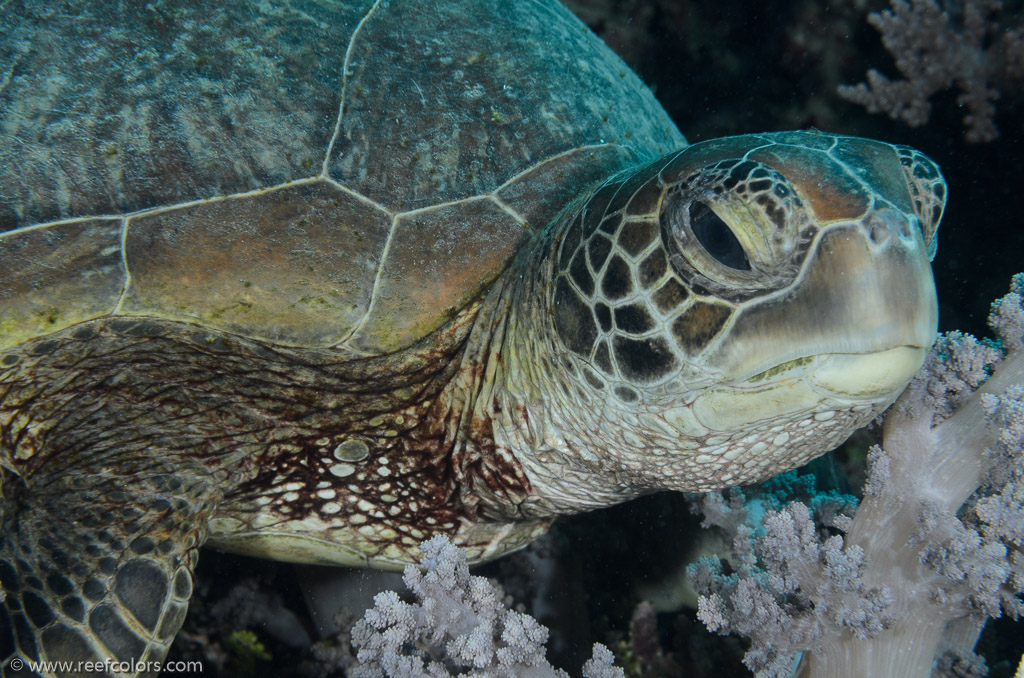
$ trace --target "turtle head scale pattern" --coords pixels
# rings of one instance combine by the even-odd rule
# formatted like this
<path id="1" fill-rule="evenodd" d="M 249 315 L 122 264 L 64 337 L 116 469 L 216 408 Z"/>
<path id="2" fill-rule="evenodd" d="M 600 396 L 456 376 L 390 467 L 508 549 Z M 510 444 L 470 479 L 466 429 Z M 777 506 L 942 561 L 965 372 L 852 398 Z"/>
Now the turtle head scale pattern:
<path id="1" fill-rule="evenodd" d="M 860 410 L 861 415 L 846 417 L 845 429 L 892 401 L 917 370 L 936 333 L 937 310 L 929 262 L 946 195 L 939 168 L 914 149 L 815 132 L 738 136 L 698 144 L 606 181 L 566 219 L 555 239 L 548 305 L 558 343 L 568 351 L 593 397 L 625 411 L 648 413 L 682 434 L 734 437 L 749 433 L 772 418 L 811 418 L 815 413 Z M 744 458 L 726 473 L 756 481 L 757 472 L 740 470 Z M 840 366 L 863 373 L 861 378 L 837 377 Z"/>

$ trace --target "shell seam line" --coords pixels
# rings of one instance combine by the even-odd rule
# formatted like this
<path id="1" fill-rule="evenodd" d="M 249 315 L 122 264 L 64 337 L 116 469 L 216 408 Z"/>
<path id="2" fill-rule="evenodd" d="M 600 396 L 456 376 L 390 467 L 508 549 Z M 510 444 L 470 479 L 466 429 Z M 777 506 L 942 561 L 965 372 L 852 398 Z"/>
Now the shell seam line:
<path id="1" fill-rule="evenodd" d="M 333 186 L 340 191 L 350 195 L 372 207 L 394 218 L 395 213 L 383 205 L 363 194 L 341 183 L 329 176 L 317 177 L 315 179 Z"/>
<path id="2" fill-rule="evenodd" d="M 397 215 L 392 217 L 391 224 L 385 245 L 382 251 L 368 305 L 364 315 L 348 334 L 348 335 L 332 346 L 339 347 L 362 353 L 345 344 L 360 332 L 367 322 L 374 309 L 385 265 L 395 233 L 397 229 L 398 219 Z"/>
<path id="3" fill-rule="evenodd" d="M 364 315 L 348 334 L 332 346 L 357 351 L 346 344 L 363 329 L 373 311 L 378 294 L 383 271 L 397 227 L 399 217 L 406 216 L 422 211 L 433 210 L 443 206 L 469 202 L 484 199 L 488 199 L 499 208 L 511 216 L 520 224 L 526 224 L 527 230 L 533 232 L 528 223 L 519 213 L 498 197 L 499 192 L 518 178 L 549 162 L 564 156 L 586 150 L 607 147 L 614 144 L 594 144 L 568 150 L 546 158 L 511 177 L 489 193 L 482 194 L 394 214 L 389 232 L 376 273 L 368 307 Z M 358 192 L 352 191 L 355 195 L 380 208 L 387 213 L 392 213 Z M 346 187 L 324 174 L 324 179 L 342 188 Z M 372 9 L 363 20 L 370 16 Z M 379 4 L 379 0 L 374 7 Z"/>
<path id="4" fill-rule="evenodd" d="M 365 23 L 376 11 L 382 0 L 376 0 L 373 5 L 362 18 L 353 32 L 346 50 L 342 68 L 342 82 L 337 115 L 334 129 L 326 150 L 320 174 L 321 177 L 327 177 L 329 162 L 337 139 L 340 134 L 341 125 L 344 112 L 351 58 L 355 43 Z"/>
<path id="5" fill-rule="evenodd" d="M 116 315 L 122 312 L 122 307 L 130 287 L 132 278 L 128 264 L 126 250 L 127 234 L 130 221 L 130 217 L 123 217 L 124 223 L 121 232 L 120 241 L 121 259 L 125 277 L 121 293 L 110 315 Z"/>
<path id="6" fill-rule="evenodd" d="M 518 178 L 531 172 L 549 162 L 567 155 L 585 150 L 609 147 L 615 144 L 595 144 L 572 149 L 546 158 L 524 170 L 515 174 L 492 191 L 402 212 L 396 213 L 365 195 L 348 187 L 329 176 L 322 174 L 295 179 L 271 186 L 251 189 L 234 193 L 195 199 L 167 205 L 160 205 L 123 213 L 86 215 L 31 224 L 0 233 L 0 238 L 6 237 L 19 233 L 60 225 L 95 219 L 119 220 L 150 215 L 210 203 L 273 192 L 287 188 L 321 181 L 325 181 L 378 209 L 388 214 L 410 214 L 420 211 L 433 210 L 444 206 L 462 203 L 475 199 L 490 197 L 494 199 L 500 204 L 504 204 L 498 197 L 499 193 Z"/>
<path id="7" fill-rule="evenodd" d="M 508 214 L 527 230 L 531 234 L 535 233 L 536 229 L 531 226 L 526 219 L 513 208 L 506 203 L 495 193 L 490 196 L 492 201 L 502 210 Z"/>
<path id="8" fill-rule="evenodd" d="M 58 225 L 82 222 L 92 220 L 119 220 L 151 215 L 190 207 L 274 192 L 287 188 L 324 181 L 319 175 L 292 180 L 267 187 L 252 189 L 235 193 L 191 200 L 173 204 L 156 206 L 118 214 L 108 214 L 88 215 L 31 224 L 0 233 L 0 238 L 14 234 L 47 228 Z M 370 202 L 367 198 L 348 189 L 352 193 Z"/>
<path id="9" fill-rule="evenodd" d="M 554 155 L 546 157 L 536 163 L 512 176 L 491 192 L 496 194 L 521 177 L 526 175 L 540 167 L 550 162 L 563 157 L 589 150 L 616 147 L 620 145 L 613 143 L 599 143 L 575 147 Z"/>
<path id="10" fill-rule="evenodd" d="M 19 234 L 66 224 L 71 224 L 94 220 L 120 221 L 124 219 L 127 215 L 101 215 L 95 216 L 77 217 L 46 222 L 36 223 L 19 227 L 0 233 L 0 240 Z"/>

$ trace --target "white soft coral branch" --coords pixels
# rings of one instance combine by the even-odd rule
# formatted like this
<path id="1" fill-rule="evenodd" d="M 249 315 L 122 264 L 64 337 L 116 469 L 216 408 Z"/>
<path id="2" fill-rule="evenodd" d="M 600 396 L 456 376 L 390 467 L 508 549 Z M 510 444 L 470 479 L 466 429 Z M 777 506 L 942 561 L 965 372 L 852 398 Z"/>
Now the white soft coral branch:
<path id="1" fill-rule="evenodd" d="M 1021 399 L 1024 394 L 1024 308 L 1020 305 L 1024 276 L 1016 276 L 1011 293 L 994 304 L 990 322 L 1000 339 L 1005 358 L 991 347 L 962 335 L 950 335 L 938 343 L 926 366 L 884 419 L 883 450 L 876 451 L 867 493 L 846 536 L 846 544 L 863 548 L 871 560 L 863 579 L 868 586 L 888 587 L 893 596 L 891 628 L 866 641 L 840 635 L 805 661 L 806 675 L 818 677 L 869 675 L 929 676 L 938 654 L 945 650 L 968 652 L 986 616 L 1020 613 L 1021 571 L 1021 440 L 1012 433 L 1024 427 Z M 960 520 L 957 513 L 980 488 L 981 494 Z M 993 374 L 973 392 L 985 369 Z"/>

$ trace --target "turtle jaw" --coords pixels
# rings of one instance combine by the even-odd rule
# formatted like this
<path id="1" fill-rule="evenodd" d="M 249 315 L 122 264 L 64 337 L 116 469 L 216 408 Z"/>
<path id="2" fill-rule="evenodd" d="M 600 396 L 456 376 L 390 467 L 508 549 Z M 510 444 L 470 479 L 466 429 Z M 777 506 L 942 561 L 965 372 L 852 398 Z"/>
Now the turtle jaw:
<path id="1" fill-rule="evenodd" d="M 927 347 L 904 345 L 893 348 L 863 354 L 837 353 L 808 356 L 785 362 L 740 382 L 713 389 L 695 399 L 693 410 L 696 420 L 709 431 L 721 433 L 744 430 L 758 421 L 799 419 L 805 417 L 827 417 L 834 412 L 855 410 L 870 419 L 896 399 L 919 369 L 927 353 Z"/>
<path id="2" fill-rule="evenodd" d="M 818 388 L 839 398 L 848 398 L 852 400 L 867 398 L 878 400 L 893 400 L 898 396 L 921 367 L 928 350 L 927 346 L 904 345 L 895 348 L 866 354 L 830 354 L 820 357 L 819 364 L 810 376 L 812 383 Z"/>

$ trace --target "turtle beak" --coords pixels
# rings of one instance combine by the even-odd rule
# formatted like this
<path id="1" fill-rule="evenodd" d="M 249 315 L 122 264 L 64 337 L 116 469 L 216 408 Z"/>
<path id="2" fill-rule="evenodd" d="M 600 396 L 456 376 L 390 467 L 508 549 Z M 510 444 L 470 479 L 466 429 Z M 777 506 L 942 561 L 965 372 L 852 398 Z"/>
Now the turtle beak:
<path id="1" fill-rule="evenodd" d="M 738 315 L 729 337 L 708 360 L 709 366 L 719 370 L 735 386 L 769 370 L 796 361 L 806 365 L 816 387 L 857 400 L 881 400 L 896 397 L 920 367 L 936 336 L 938 315 L 936 294 L 927 249 L 916 218 L 889 208 L 875 209 L 858 222 L 841 222 L 827 226 L 819 233 L 804 274 L 787 291 L 744 309 Z"/>

